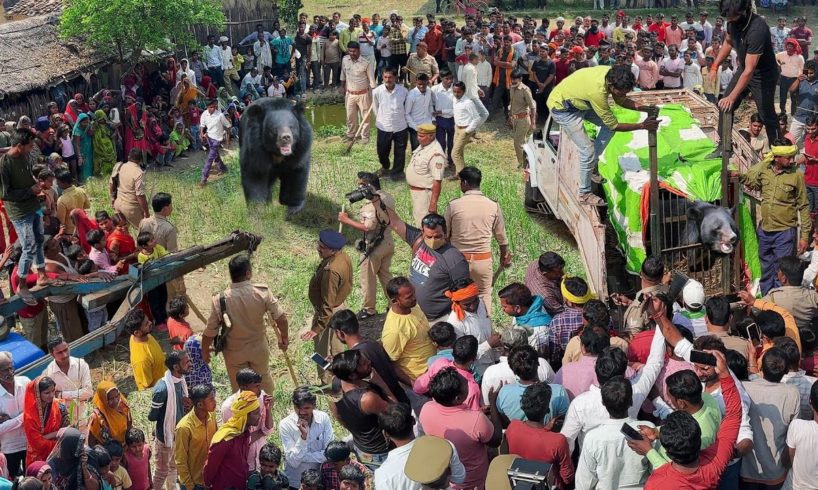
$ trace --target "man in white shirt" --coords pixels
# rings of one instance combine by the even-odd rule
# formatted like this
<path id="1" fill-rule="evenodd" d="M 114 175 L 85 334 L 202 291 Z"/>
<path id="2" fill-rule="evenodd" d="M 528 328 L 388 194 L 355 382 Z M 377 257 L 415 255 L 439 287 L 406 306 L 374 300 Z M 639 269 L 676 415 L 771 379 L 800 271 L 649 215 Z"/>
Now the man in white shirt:
<path id="1" fill-rule="evenodd" d="M 508 354 L 515 348 L 529 345 L 528 340 L 529 332 L 522 328 L 507 328 L 501 335 L 500 339 L 503 352 L 499 357 L 499 362 L 487 368 L 483 374 L 481 385 L 481 390 L 483 401 L 483 405 L 489 405 L 489 393 L 492 389 L 497 393 L 503 384 L 517 383 L 517 378 L 508 363 Z M 539 363 L 538 372 L 538 378 L 540 382 L 551 383 L 556 375 L 553 370 L 546 360 L 541 357 L 537 359 Z"/>
<path id="2" fill-rule="evenodd" d="M 405 164 L 406 151 L 408 132 L 405 106 L 408 92 L 404 86 L 396 84 L 396 70 L 388 66 L 382 70 L 383 83 L 372 92 L 373 108 L 376 118 L 377 139 L 376 146 L 378 157 L 382 168 L 377 173 L 380 178 L 388 175 L 396 179 L 404 178 L 403 172 Z M 389 156 L 394 145 L 394 162 L 390 164 Z"/>
<path id="3" fill-rule="evenodd" d="M 327 446 L 334 438 L 331 420 L 326 413 L 315 409 L 317 398 L 305 385 L 295 389 L 292 396 L 294 411 L 279 422 L 279 433 L 286 464 L 284 474 L 288 477 L 291 488 L 300 488 L 301 475 L 305 470 L 312 469 L 319 470 L 321 465 L 326 459 L 324 453 Z"/>
<path id="4" fill-rule="evenodd" d="M 702 42 L 704 46 L 708 46 L 711 43 L 713 31 L 713 27 L 707 19 L 708 15 L 707 11 L 703 11 L 699 13 L 700 19 L 698 23 L 694 27 L 700 26 L 702 30 L 696 30 L 703 33 L 703 38 L 699 40 Z"/>
<path id="5" fill-rule="evenodd" d="M 452 164 L 451 157 L 455 129 L 453 109 L 454 98 L 453 93 L 453 75 L 447 70 L 441 72 L 441 83 L 435 85 L 431 88 L 434 98 L 434 113 L 437 131 L 436 138 L 438 142 L 445 151 L 448 158 L 449 164 Z"/>
<path id="6" fill-rule="evenodd" d="M 224 82 L 224 77 L 222 63 L 222 51 L 221 47 L 215 44 L 215 36 L 211 34 L 208 38 L 208 44 L 203 48 L 205 61 L 208 73 L 216 86 L 221 86 Z"/>
<path id="7" fill-rule="evenodd" d="M 369 143 L 369 110 L 372 104 L 371 90 L 375 88 L 374 66 L 365 58 L 361 56 L 360 45 L 357 41 L 350 41 L 347 46 L 347 54 L 342 58 L 340 79 L 342 92 L 344 92 L 347 130 L 346 135 L 348 141 L 352 141 L 358 133 L 360 123 L 360 137 L 364 145 Z"/>
<path id="8" fill-rule="evenodd" d="M 25 390 L 30 381 L 26 376 L 15 376 L 11 352 L 0 352 L 0 447 L 6 459 L 10 478 L 23 475 L 25 471 L 25 465 L 27 442 L 23 427 L 23 417 Z"/>
<path id="9" fill-rule="evenodd" d="M 465 96 L 474 100 L 479 100 L 480 98 L 485 96 L 485 94 L 478 84 L 478 75 L 477 68 L 480 61 L 480 55 L 473 53 L 469 57 L 469 62 L 462 67 L 460 71 L 460 80 L 465 84 Z"/>
<path id="10" fill-rule="evenodd" d="M 775 27 L 770 28 L 773 47 L 775 53 L 783 52 L 785 48 L 785 40 L 789 37 L 791 29 L 787 25 L 787 18 L 784 16 L 780 16 Z"/>
<path id="11" fill-rule="evenodd" d="M 701 66 L 697 63 L 693 62 L 690 51 L 684 53 L 684 64 L 682 77 L 683 79 L 683 87 L 693 90 L 697 87 L 702 91 L 703 79 L 701 71 Z"/>
<path id="12" fill-rule="evenodd" d="M 672 88 L 678 88 L 682 86 L 682 82 L 681 78 L 683 70 L 683 60 L 678 57 L 678 48 L 674 45 L 670 45 L 668 48 L 668 57 L 664 58 L 660 63 L 660 74 L 662 77 L 665 89 Z"/>
<path id="13" fill-rule="evenodd" d="M 393 404 L 379 414 L 378 419 L 380 427 L 386 436 L 396 447 L 389 452 L 379 468 L 375 469 L 374 484 L 376 489 L 403 490 L 420 490 L 425 487 L 407 477 L 404 470 L 411 450 L 415 443 L 415 437 L 414 430 L 415 420 L 408 405 L 404 404 Z M 452 444 L 452 454 L 449 460 L 450 482 L 457 484 L 464 482 L 466 475 L 465 469 L 459 458 L 455 448 Z"/>
<path id="14" fill-rule="evenodd" d="M 48 341 L 49 352 L 54 359 L 46 368 L 43 374 L 53 379 L 56 385 L 57 397 L 63 399 L 68 406 L 71 425 L 77 426 L 82 433 L 88 422 L 88 415 L 86 411 L 87 402 L 94 394 L 89 366 L 83 359 L 70 356 L 70 349 L 68 343 L 60 335 Z"/>
<path id="15" fill-rule="evenodd" d="M 232 50 L 232 48 L 229 44 L 229 38 L 226 36 L 221 36 L 219 40 L 221 47 L 220 55 L 221 55 L 223 75 L 222 77 L 223 85 L 232 96 L 234 93 L 233 85 L 228 73 L 234 68 Z"/>
<path id="16" fill-rule="evenodd" d="M 202 170 L 201 180 L 197 186 L 202 187 L 206 185 L 211 167 L 214 162 L 218 164 L 219 175 L 227 172 L 227 168 L 220 155 L 221 144 L 226 142 L 227 129 L 231 128 L 231 124 L 227 119 L 222 112 L 218 110 L 218 102 L 214 99 L 207 101 L 207 107 L 206 111 L 202 113 L 200 120 L 201 141 L 207 141 L 208 151 L 208 155 Z"/>
<path id="17" fill-rule="evenodd" d="M 458 281 L 452 290 L 446 293 L 453 303 L 452 309 L 446 321 L 452 325 L 458 338 L 468 335 L 474 336 L 478 342 L 478 349 L 477 356 L 473 369 L 474 374 L 482 376 L 488 367 L 493 366 L 496 361 L 495 348 L 501 346 L 501 338 L 499 333 L 493 332 L 490 319 L 486 310 L 486 306 L 480 297 L 476 286 L 468 287 L 475 283 L 469 279 Z M 448 207 L 446 217 L 450 218 Z M 452 230 L 451 223 L 447 229 Z"/>
<path id="18" fill-rule="evenodd" d="M 264 67 L 273 67 L 273 59 L 269 41 L 263 35 L 254 42 L 252 47 L 256 62 L 256 67 L 261 74 L 264 70 Z"/>
<path id="19" fill-rule="evenodd" d="M 429 76 L 424 73 L 420 73 L 416 78 L 416 87 L 409 91 L 406 101 L 406 105 L 405 109 L 409 135 L 409 141 L 413 152 L 419 145 L 417 130 L 418 126 L 422 124 L 433 123 L 434 101 L 434 97 L 432 91 L 428 88 L 429 82 Z"/>
<path id="20" fill-rule="evenodd" d="M 651 467 L 646 457 L 629 450 L 626 437 L 621 431 L 623 424 L 627 424 L 638 433 L 640 425 L 655 427 L 651 422 L 637 420 L 628 413 L 633 403 L 633 388 L 630 382 L 622 376 L 615 376 L 601 387 L 601 402 L 609 417 L 586 434 L 580 454 L 575 478 L 576 490 L 608 490 L 641 488 L 649 476 Z"/>
<path id="21" fill-rule="evenodd" d="M 280 97 L 286 97 L 286 89 L 283 85 L 278 77 L 274 75 L 271 85 L 267 89 L 267 96 L 275 98 Z"/>
<path id="22" fill-rule="evenodd" d="M 485 122 L 488 117 L 488 112 L 482 104 L 476 104 L 474 100 L 465 96 L 465 84 L 461 82 L 454 83 L 453 92 L 454 97 L 453 110 L 455 126 L 454 141 L 452 152 L 452 159 L 455 165 L 455 174 L 465 167 L 464 149 L 466 145 L 476 138 L 475 134 L 478 128 Z"/>
<path id="23" fill-rule="evenodd" d="M 579 438 L 581 444 L 583 436 L 609 418 L 608 412 L 602 404 L 600 387 L 616 376 L 624 376 L 628 367 L 626 354 L 620 349 L 615 347 L 610 347 L 598 356 L 595 368 L 598 385 L 591 385 L 589 391 L 581 394 L 574 399 L 569 407 L 561 433 L 566 437 L 572 452 L 575 441 Z M 635 376 L 628 380 L 632 386 L 632 403 L 628 411 L 629 416 L 635 419 L 643 403 L 647 398 L 664 364 L 665 348 L 665 340 L 661 329 L 656 328 L 651 345 L 650 352 L 645 364 Z"/>

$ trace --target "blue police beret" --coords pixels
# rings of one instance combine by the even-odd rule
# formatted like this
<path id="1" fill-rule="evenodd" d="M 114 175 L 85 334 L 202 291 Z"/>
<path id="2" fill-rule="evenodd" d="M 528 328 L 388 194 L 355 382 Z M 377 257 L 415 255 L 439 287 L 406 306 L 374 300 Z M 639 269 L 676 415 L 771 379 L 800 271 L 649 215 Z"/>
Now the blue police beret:
<path id="1" fill-rule="evenodd" d="M 322 230 L 319 234 L 319 238 L 320 242 L 330 249 L 339 250 L 345 245 L 346 241 L 345 237 L 340 233 L 336 231 L 332 230 Z"/>

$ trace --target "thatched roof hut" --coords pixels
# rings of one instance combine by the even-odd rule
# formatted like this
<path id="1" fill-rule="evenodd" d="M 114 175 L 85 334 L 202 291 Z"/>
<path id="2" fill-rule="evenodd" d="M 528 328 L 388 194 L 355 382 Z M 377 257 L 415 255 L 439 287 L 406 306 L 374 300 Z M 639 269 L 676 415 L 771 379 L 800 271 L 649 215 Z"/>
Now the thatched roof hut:
<path id="1" fill-rule="evenodd" d="M 6 9 L 6 14 L 13 17 L 20 16 L 31 17 L 61 13 L 64 5 L 64 0 L 20 0 L 12 6 Z"/>
<path id="2" fill-rule="evenodd" d="M 86 73 L 91 73 L 110 62 L 109 58 L 100 55 L 85 46 L 60 40 L 57 31 L 57 16 L 41 16 L 8 23 L 0 25 L 0 92 L 0 98 L 46 88 Z"/>

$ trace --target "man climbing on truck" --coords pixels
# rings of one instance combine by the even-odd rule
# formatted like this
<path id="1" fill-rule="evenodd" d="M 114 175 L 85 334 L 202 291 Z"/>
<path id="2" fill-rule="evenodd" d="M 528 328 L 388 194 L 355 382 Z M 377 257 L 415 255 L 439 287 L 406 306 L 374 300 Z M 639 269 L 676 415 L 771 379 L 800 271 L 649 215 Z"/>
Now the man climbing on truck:
<path id="1" fill-rule="evenodd" d="M 578 147 L 580 160 L 579 199 L 582 204 L 594 206 L 606 206 L 605 201 L 591 192 L 592 181 L 601 182 L 601 177 L 597 174 L 596 166 L 599 156 L 610 140 L 613 131 L 657 130 L 659 120 L 649 118 L 639 123 L 628 123 L 620 122 L 611 110 L 608 100 L 609 94 L 618 106 L 642 112 L 649 112 L 653 106 L 640 106 L 626 96 L 635 86 L 636 80 L 629 67 L 619 66 L 597 66 L 576 71 L 568 77 L 552 91 L 547 101 L 547 107 L 551 112 L 553 120 L 558 123 L 565 133 Z M 598 124 L 601 128 L 594 142 L 586 133 L 583 124 L 585 120 Z"/>

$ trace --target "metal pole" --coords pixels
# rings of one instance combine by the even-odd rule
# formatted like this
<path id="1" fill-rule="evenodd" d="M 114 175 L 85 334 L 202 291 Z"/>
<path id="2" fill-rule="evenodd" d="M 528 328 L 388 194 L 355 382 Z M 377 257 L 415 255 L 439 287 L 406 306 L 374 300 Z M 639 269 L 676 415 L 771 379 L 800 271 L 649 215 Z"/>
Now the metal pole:
<path id="1" fill-rule="evenodd" d="M 659 216 L 659 191 L 658 168 L 657 130 L 649 130 L 648 134 L 649 140 L 649 150 L 650 194 L 650 228 L 651 254 L 656 255 L 661 254 L 661 244 Z"/>
<path id="2" fill-rule="evenodd" d="M 733 212 L 733 219 L 737 221 L 738 191 L 739 191 L 737 182 L 733 194 L 734 199 L 731 199 L 730 184 L 730 175 L 729 166 L 733 155 L 732 136 L 734 117 L 733 111 L 725 111 L 720 114 L 722 120 L 720 137 L 722 165 L 721 170 L 721 184 L 722 188 L 721 205 L 729 210 L 732 206 Z M 731 272 L 739 270 L 737 262 L 740 256 L 738 250 L 734 250 L 731 257 L 724 257 L 722 260 L 722 290 L 723 294 L 730 294 L 732 282 L 733 278 Z M 736 289 L 740 288 L 740 284 L 736 284 Z"/>

